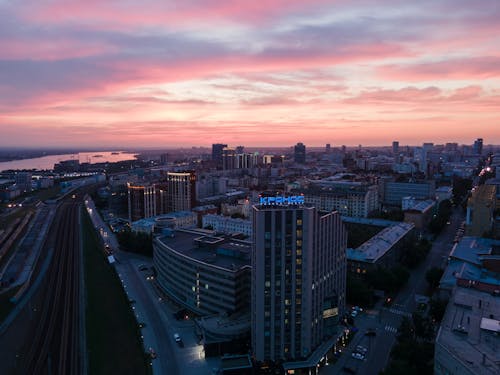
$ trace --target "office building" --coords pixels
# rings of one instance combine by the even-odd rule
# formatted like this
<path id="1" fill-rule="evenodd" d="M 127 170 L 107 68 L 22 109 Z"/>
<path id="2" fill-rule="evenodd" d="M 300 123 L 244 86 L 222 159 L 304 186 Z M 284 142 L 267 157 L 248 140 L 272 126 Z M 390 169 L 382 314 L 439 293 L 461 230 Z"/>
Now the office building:
<path id="1" fill-rule="evenodd" d="M 185 172 L 168 172 L 166 180 L 167 208 L 167 212 L 184 211 L 188 211 L 196 206 L 196 174 L 192 171 Z"/>
<path id="2" fill-rule="evenodd" d="M 171 235 L 158 236 L 153 239 L 153 262 L 158 274 L 157 279 L 159 285 L 164 292 L 183 307 L 199 315 L 245 313 L 249 313 L 251 267 L 250 262 L 251 246 L 249 242 L 212 236 L 207 231 L 199 230 L 186 230 L 182 229 L 174 231 Z"/>
<path id="3" fill-rule="evenodd" d="M 399 153 L 399 142 L 397 141 L 393 141 L 392 144 L 392 151 L 393 155 L 398 155 Z"/>
<path id="4" fill-rule="evenodd" d="M 474 142 L 473 147 L 473 151 L 474 155 L 482 155 L 483 149 L 483 138 L 477 138 Z"/>
<path id="5" fill-rule="evenodd" d="M 305 164 L 306 160 L 306 146 L 302 143 L 296 143 L 298 144 L 294 146 L 294 159 L 295 163 L 304 164 Z"/>
<path id="6" fill-rule="evenodd" d="M 212 159 L 217 167 L 222 167 L 222 161 L 223 149 L 227 147 L 227 144 L 213 144 L 212 147 Z"/>
<path id="7" fill-rule="evenodd" d="M 381 197 L 382 203 L 389 206 L 396 206 L 401 207 L 403 198 L 409 196 L 411 196 L 418 200 L 435 199 L 435 181 L 409 182 L 397 182 L 380 179 L 379 190 Z"/>
<path id="8" fill-rule="evenodd" d="M 331 151 L 331 144 L 327 143 L 329 144 L 326 144 L 325 148 L 325 152 L 328 153 L 332 152 Z"/>
<path id="9" fill-rule="evenodd" d="M 345 312 L 346 258 L 345 254 L 347 235 L 339 214 L 336 212 L 321 214 L 315 208 L 302 205 L 288 203 L 292 197 L 282 199 L 278 197 L 275 204 L 256 205 L 253 209 L 252 294 L 252 343 L 253 355 L 257 361 L 285 361 L 284 368 L 290 370 L 298 367 L 313 368 L 333 344 L 339 318 Z M 294 365 L 298 360 L 301 365 Z"/>
<path id="10" fill-rule="evenodd" d="M 236 168 L 236 153 L 234 149 L 225 147 L 222 151 L 222 166 L 223 170 L 231 170 Z"/>
<path id="11" fill-rule="evenodd" d="M 361 182 L 349 181 L 338 181 L 334 183 L 329 183 L 323 186 L 321 182 L 312 184 L 310 188 L 304 191 L 305 203 L 315 207 L 320 210 L 329 211 L 337 210 L 342 216 L 359 217 L 368 217 L 368 214 L 379 209 L 378 193 L 378 189 L 377 185 L 373 185 Z"/>
<path id="12" fill-rule="evenodd" d="M 127 183 L 128 197 L 128 217 L 130 222 L 136 221 L 145 218 L 149 218 L 158 214 L 157 208 L 159 196 L 157 187 L 153 184 L 139 184 Z"/>

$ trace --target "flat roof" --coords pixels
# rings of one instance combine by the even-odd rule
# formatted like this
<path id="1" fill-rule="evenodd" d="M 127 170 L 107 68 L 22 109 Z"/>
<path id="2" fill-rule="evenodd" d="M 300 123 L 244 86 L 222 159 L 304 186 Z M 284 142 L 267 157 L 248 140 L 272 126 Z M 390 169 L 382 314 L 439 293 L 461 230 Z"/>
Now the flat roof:
<path id="1" fill-rule="evenodd" d="M 386 228 L 355 249 L 347 249 L 347 256 L 348 260 L 354 260 L 374 263 L 392 248 L 397 243 L 415 227 L 413 223 L 400 223 Z"/>
<path id="2" fill-rule="evenodd" d="M 247 241 L 237 240 L 229 238 L 225 238 L 221 242 L 218 236 L 216 241 L 211 243 L 200 241 L 201 238 L 205 238 L 210 242 L 210 238 L 206 237 L 206 232 L 202 232 L 195 230 L 188 230 L 179 229 L 172 232 L 174 237 L 168 236 L 161 236 L 156 239 L 176 252 L 194 260 L 225 269 L 229 271 L 235 271 L 251 264 L 251 243 Z M 203 242 L 208 245 L 212 244 L 215 246 L 198 246 Z"/>
<path id="3" fill-rule="evenodd" d="M 440 347 L 444 348 L 448 354 L 452 356 L 472 373 L 477 374 L 498 374 L 500 359 L 500 352 L 497 348 L 499 343 L 498 330 L 498 321 L 490 318 L 491 314 L 497 318 L 500 314 L 500 298 L 487 293 L 468 288 L 456 287 L 449 303 L 436 339 L 436 355 L 439 355 Z"/>
<path id="4" fill-rule="evenodd" d="M 483 318 L 481 320 L 480 328 L 486 330 L 494 332 L 500 332 L 500 321 L 495 319 Z"/>
<path id="5" fill-rule="evenodd" d="M 241 369 L 245 369 L 252 368 L 252 363 L 249 355 L 232 355 L 230 356 L 223 356 L 221 359 L 221 363 L 220 367 L 223 371 Z"/>
<path id="6" fill-rule="evenodd" d="M 426 211 L 430 209 L 435 206 L 435 201 L 431 200 L 423 200 L 425 201 L 420 201 L 406 210 L 407 211 L 416 211 L 424 213 Z"/>

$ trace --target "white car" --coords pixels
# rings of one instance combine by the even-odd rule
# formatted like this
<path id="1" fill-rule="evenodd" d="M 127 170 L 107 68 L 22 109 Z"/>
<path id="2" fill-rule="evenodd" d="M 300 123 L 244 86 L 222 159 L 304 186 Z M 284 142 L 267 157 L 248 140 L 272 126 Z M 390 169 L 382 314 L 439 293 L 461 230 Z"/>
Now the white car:
<path id="1" fill-rule="evenodd" d="M 355 310 L 351 312 L 351 317 L 355 318 L 358 314 L 358 312 L 359 311 Z"/>
<path id="2" fill-rule="evenodd" d="M 352 352 L 352 356 L 354 359 L 363 360 L 364 360 L 365 356 L 364 355 L 360 353 L 354 352 L 353 354 Z"/>
<path id="3" fill-rule="evenodd" d="M 367 352 L 368 351 L 367 348 L 360 345 L 359 344 L 356 348 L 356 350 L 357 352 L 363 354 L 364 356 Z"/>

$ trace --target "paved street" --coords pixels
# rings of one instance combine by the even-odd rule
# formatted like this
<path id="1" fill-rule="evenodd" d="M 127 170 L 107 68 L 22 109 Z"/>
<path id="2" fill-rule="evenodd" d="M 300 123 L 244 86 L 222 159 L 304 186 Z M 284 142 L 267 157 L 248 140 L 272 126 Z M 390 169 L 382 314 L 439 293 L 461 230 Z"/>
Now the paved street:
<path id="1" fill-rule="evenodd" d="M 390 307 L 383 309 L 381 300 L 371 314 L 363 313 L 356 318 L 356 325 L 359 331 L 342 356 L 334 366 L 328 366 L 321 369 L 319 374 L 335 374 L 342 373 L 342 367 L 347 366 L 355 369 L 357 374 L 371 375 L 377 374 L 384 369 L 388 362 L 391 349 L 395 342 L 397 331 L 403 316 L 410 316 L 417 306 L 415 299 L 415 294 L 425 294 L 427 286 L 425 274 L 428 269 L 434 267 L 444 267 L 447 257 L 451 250 L 456 232 L 464 218 L 460 208 L 454 208 L 449 224 L 443 230 L 433 243 L 432 249 L 423 263 L 418 266 L 411 274 L 407 284 L 399 293 Z M 352 349 L 361 344 L 369 349 L 365 360 L 361 361 L 351 357 Z M 377 329 L 377 336 L 371 339 L 363 335 L 367 328 Z"/>
<path id="2" fill-rule="evenodd" d="M 116 260 L 115 266 L 129 299 L 133 301 L 132 306 L 138 322 L 146 324 L 141 330 L 143 337 L 145 350 L 153 349 L 157 353 L 157 358 L 151 361 L 154 374 L 210 374 L 213 367 L 218 367 L 219 359 L 205 359 L 202 345 L 198 345 L 193 321 L 178 321 L 172 316 L 176 308 L 160 297 L 153 286 L 152 281 L 147 279 L 151 275 L 151 271 L 140 271 L 139 268 L 144 265 L 151 269 L 152 259 L 147 257 L 120 251 L 115 236 L 97 213 L 90 198 L 87 203 L 95 227 L 105 242 L 110 245 Z M 178 333 L 183 341 L 184 347 L 179 346 L 174 342 L 173 333 Z"/>

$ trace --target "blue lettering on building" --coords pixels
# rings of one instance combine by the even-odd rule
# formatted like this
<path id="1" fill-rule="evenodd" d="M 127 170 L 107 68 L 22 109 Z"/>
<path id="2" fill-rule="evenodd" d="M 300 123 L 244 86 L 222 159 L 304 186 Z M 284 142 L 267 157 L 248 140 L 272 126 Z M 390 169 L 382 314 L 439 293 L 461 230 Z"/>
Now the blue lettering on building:
<path id="1" fill-rule="evenodd" d="M 304 204 L 304 196 L 300 195 L 298 196 L 291 196 L 285 197 L 287 196 L 265 197 L 260 197 L 260 201 L 259 204 L 262 205 L 287 205 Z"/>

